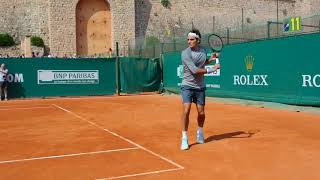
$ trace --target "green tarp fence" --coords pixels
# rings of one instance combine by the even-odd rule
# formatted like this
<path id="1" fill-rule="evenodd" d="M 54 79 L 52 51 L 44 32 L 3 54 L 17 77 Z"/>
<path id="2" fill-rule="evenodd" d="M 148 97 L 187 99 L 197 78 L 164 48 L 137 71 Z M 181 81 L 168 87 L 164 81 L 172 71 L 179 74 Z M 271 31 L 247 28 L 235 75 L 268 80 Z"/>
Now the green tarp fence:
<path id="1" fill-rule="evenodd" d="M 124 57 L 120 59 L 120 68 L 121 90 L 122 93 L 130 93 L 150 92 L 154 92 L 159 91 L 161 80 L 161 73 L 162 73 L 160 65 L 160 59 L 158 58 L 155 59 L 141 58 Z"/>
<path id="2" fill-rule="evenodd" d="M 278 102 L 282 103 L 304 105 L 320 105 L 320 60 L 318 53 L 320 50 L 320 33 L 302 35 L 276 39 L 270 39 L 226 46 L 220 56 L 221 70 L 217 74 L 210 76 L 206 76 L 207 95 L 209 96 L 239 98 L 254 100 Z M 183 72 L 181 72 L 181 52 L 166 53 L 162 56 L 164 67 L 164 86 L 167 90 L 176 92 L 180 91 L 181 76 Z"/>

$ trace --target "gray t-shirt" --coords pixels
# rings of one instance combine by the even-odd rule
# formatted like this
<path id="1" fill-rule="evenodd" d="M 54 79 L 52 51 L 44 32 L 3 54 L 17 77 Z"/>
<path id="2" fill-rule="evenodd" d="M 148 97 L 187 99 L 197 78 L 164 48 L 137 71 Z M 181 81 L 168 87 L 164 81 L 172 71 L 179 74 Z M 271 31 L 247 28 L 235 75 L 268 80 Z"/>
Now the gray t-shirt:
<path id="1" fill-rule="evenodd" d="M 182 86 L 187 86 L 198 89 L 206 87 L 205 86 L 204 79 L 204 75 L 202 74 L 195 74 L 197 70 L 205 67 L 206 60 L 207 56 L 206 51 L 203 47 L 201 47 L 196 51 L 190 49 L 192 48 L 189 47 L 183 51 L 181 56 L 182 60 L 183 68 L 183 73 Z"/>

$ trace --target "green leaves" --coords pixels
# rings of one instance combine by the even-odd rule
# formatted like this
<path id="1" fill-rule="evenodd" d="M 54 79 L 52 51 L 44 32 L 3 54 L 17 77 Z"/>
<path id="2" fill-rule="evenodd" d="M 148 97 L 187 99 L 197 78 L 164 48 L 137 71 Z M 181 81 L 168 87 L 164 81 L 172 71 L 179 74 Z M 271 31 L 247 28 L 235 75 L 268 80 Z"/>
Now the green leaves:
<path id="1" fill-rule="evenodd" d="M 34 46 L 40 47 L 44 47 L 44 43 L 42 38 L 37 36 L 32 36 L 31 39 L 31 45 Z"/>
<path id="2" fill-rule="evenodd" d="M 0 46 L 2 47 L 11 46 L 15 45 L 15 43 L 12 37 L 13 36 L 11 36 L 7 33 L 3 33 L 5 34 L 0 34 Z"/>

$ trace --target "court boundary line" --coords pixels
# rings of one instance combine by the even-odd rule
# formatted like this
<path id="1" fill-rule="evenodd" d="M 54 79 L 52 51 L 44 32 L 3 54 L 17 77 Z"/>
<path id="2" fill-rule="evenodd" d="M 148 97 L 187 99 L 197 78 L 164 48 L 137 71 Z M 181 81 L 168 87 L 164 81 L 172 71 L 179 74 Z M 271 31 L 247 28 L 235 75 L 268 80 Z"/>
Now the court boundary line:
<path id="1" fill-rule="evenodd" d="M 11 110 L 23 110 L 38 109 L 51 109 L 55 107 L 47 106 L 48 107 L 42 106 L 44 107 L 38 106 L 39 107 L 36 106 L 34 107 L 28 107 L 14 108 L 1 108 L 0 106 L 0 111 Z"/>
<path id="2" fill-rule="evenodd" d="M 50 104 L 36 104 L 29 106 L 31 105 L 21 104 L 15 104 L 11 105 L 0 105 L 0 109 L 2 107 L 11 108 L 9 107 L 14 107 L 18 108 L 21 107 L 21 108 L 28 107 L 52 107 L 52 105 Z"/>
<path id="3" fill-rule="evenodd" d="M 82 153 L 77 153 L 61 155 L 49 156 L 44 157 L 30 158 L 23 159 L 13 160 L 0 161 L 0 164 L 5 164 L 21 162 L 32 161 L 39 160 L 50 159 L 54 159 L 68 157 L 81 156 L 86 155 L 90 155 L 99 154 L 115 152 L 126 151 L 132 150 L 139 149 L 138 147 L 133 147 L 131 148 L 125 148 L 109 150 L 101 151 L 90 152 Z"/>
<path id="4" fill-rule="evenodd" d="M 120 176 L 108 177 L 109 178 L 95 179 L 98 180 L 107 180 L 118 179 L 131 177 L 142 176 L 146 175 L 157 174 L 167 172 L 169 172 L 181 170 L 181 168 L 174 168 L 172 169 L 161 170 L 155 171 L 146 172 L 142 173 L 132 174 Z"/>
<path id="5" fill-rule="evenodd" d="M 135 174 L 130 175 L 118 176 L 106 178 L 99 179 L 102 180 L 107 180 L 111 178 L 113 179 L 117 179 L 129 177 L 146 175 L 153 174 L 161 173 L 164 172 L 175 171 L 184 169 L 184 167 L 164 157 L 132 141 L 122 136 L 103 127 L 91 121 L 90 121 L 75 113 L 62 107 L 55 104 L 51 104 L 54 106 L 59 109 L 72 115 L 78 118 L 83 121 L 85 121 L 90 124 L 94 126 L 99 129 L 111 134 L 131 144 L 151 154 L 163 160 L 172 165 L 176 166 L 177 168 L 161 170 L 148 172 Z"/>

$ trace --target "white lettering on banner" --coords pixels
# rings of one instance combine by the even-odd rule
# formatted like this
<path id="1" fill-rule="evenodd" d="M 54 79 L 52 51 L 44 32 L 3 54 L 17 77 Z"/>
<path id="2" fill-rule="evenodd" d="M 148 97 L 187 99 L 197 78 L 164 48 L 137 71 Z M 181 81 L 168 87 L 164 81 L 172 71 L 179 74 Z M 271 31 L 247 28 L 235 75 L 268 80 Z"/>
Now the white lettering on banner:
<path id="1" fill-rule="evenodd" d="M 95 73 L 70 73 L 69 75 L 69 79 L 95 79 L 97 78 Z"/>
<path id="2" fill-rule="evenodd" d="M 62 73 L 60 72 L 54 72 L 53 75 L 55 76 L 53 76 L 55 80 L 59 80 L 80 79 L 95 79 L 97 78 L 97 74 L 96 73 L 86 72 L 66 72 L 68 73 L 64 72 Z"/>
<path id="3" fill-rule="evenodd" d="M 233 77 L 234 81 L 234 85 L 239 85 L 256 86 L 268 86 L 267 79 L 268 75 L 252 75 L 254 76 L 248 75 L 234 75 Z"/>
<path id="4" fill-rule="evenodd" d="M 66 73 L 54 73 L 53 76 L 54 74 L 54 79 L 58 79 L 56 80 L 61 79 L 67 79 L 65 78 L 69 75 Z"/>
<path id="5" fill-rule="evenodd" d="M 206 88 L 220 88 L 220 84 L 206 84 Z"/>
<path id="6" fill-rule="evenodd" d="M 9 74 L 7 77 L 8 82 L 13 83 L 11 82 L 16 82 L 20 83 L 24 82 L 23 74 L 21 73 L 17 74 Z"/>
<path id="7" fill-rule="evenodd" d="M 302 82 L 302 87 L 315 87 L 319 88 L 320 86 L 320 74 L 317 74 L 313 76 L 311 75 L 302 75 L 303 83 Z"/>
<path id="8" fill-rule="evenodd" d="M 221 88 L 220 84 L 206 84 L 206 88 L 217 88 L 217 89 Z M 178 86 L 182 86 L 182 83 L 177 83 Z"/>

